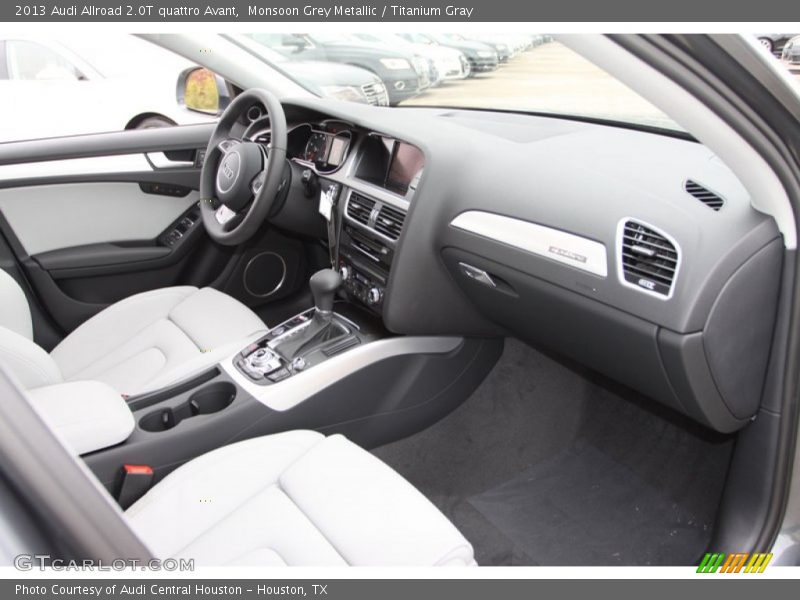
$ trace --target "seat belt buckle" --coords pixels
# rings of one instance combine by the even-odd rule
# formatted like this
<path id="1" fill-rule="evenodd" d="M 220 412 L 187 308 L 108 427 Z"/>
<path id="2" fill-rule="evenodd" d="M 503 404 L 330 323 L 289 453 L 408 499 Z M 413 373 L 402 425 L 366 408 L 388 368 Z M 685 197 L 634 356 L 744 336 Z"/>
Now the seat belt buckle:
<path id="1" fill-rule="evenodd" d="M 149 490 L 152 485 L 154 474 L 152 467 L 145 465 L 140 465 L 124 464 L 121 471 L 121 476 L 117 494 L 117 500 L 122 510 L 126 509 L 133 504 L 139 499 Z"/>

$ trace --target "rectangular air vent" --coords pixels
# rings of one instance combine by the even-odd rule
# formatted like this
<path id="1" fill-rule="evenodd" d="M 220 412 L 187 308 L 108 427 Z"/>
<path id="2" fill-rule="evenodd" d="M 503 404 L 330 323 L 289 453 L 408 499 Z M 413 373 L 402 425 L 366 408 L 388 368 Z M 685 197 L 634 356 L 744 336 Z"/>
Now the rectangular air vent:
<path id="1" fill-rule="evenodd" d="M 398 240 L 400 236 L 405 218 L 404 212 L 384 204 L 381 206 L 374 225 L 375 230 L 392 240 Z"/>
<path id="2" fill-rule="evenodd" d="M 724 204 L 724 199 L 715 193 L 706 188 L 700 184 L 692 180 L 687 180 L 684 185 L 685 191 L 695 198 L 714 210 L 719 211 Z"/>
<path id="3" fill-rule="evenodd" d="M 666 297 L 670 296 L 677 271 L 679 256 L 676 246 L 663 234 L 635 221 L 627 220 L 622 227 L 621 253 L 621 263 L 624 281 L 633 286 Z"/>
<path id="4" fill-rule="evenodd" d="M 346 211 L 348 216 L 354 220 L 364 225 L 369 225 L 370 217 L 376 203 L 377 202 L 354 192 L 352 192 L 349 198 Z"/>

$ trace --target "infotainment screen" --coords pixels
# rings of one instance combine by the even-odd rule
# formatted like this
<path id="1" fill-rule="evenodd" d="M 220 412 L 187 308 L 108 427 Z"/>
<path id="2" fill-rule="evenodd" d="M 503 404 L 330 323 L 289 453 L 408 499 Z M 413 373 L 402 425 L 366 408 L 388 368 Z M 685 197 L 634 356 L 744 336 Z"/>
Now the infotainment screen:
<path id="1" fill-rule="evenodd" d="M 392 191 L 400 194 L 405 195 L 411 182 L 416 174 L 424 167 L 424 157 L 421 151 L 414 146 L 406 143 L 397 141 L 394 146 L 386 179 L 386 187 Z"/>

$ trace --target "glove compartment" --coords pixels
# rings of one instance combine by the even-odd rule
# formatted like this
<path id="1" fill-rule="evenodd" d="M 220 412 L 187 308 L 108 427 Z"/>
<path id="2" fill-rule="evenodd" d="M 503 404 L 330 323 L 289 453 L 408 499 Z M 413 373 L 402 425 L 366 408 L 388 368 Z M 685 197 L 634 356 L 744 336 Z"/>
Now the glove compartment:
<path id="1" fill-rule="evenodd" d="M 776 239 L 756 253 L 735 272 L 720 292 L 701 331 L 678 333 L 582 294 L 476 254 L 452 247 L 442 249 L 442 258 L 454 280 L 484 316 L 502 327 L 507 333 L 531 344 L 551 350 L 593 369 L 718 431 L 731 432 L 743 427 L 757 411 L 764 380 L 776 310 L 781 252 L 781 242 Z M 481 271 L 490 276 L 492 284 L 482 280 Z M 506 247 L 504 252 L 522 252 Z"/>

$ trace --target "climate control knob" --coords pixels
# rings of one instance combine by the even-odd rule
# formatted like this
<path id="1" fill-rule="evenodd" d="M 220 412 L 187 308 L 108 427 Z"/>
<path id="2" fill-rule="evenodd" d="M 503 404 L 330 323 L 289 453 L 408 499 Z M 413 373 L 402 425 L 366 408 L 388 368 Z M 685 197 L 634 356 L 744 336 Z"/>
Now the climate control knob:
<path id="1" fill-rule="evenodd" d="M 368 304 L 372 305 L 376 305 L 382 300 L 383 292 L 381 288 L 377 287 L 373 287 L 368 290 L 367 295 L 367 300 Z"/>
<path id="2" fill-rule="evenodd" d="M 342 265 L 339 269 L 339 273 L 341 276 L 343 281 L 349 281 L 349 280 L 351 276 L 351 272 L 350 268 L 346 265 Z"/>

